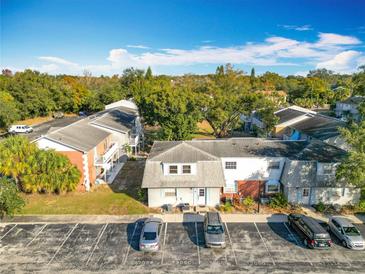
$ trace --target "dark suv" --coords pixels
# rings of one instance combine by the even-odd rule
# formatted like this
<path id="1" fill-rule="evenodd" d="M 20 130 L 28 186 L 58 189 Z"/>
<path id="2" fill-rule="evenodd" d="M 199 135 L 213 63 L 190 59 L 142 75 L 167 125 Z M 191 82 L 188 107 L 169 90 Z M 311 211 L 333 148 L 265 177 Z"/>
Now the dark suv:
<path id="1" fill-rule="evenodd" d="M 298 214 L 289 214 L 288 219 L 289 225 L 294 228 L 303 239 L 304 245 L 310 248 L 314 248 L 325 249 L 332 247 L 332 242 L 329 233 L 316 221 L 312 218 L 304 215 Z"/>

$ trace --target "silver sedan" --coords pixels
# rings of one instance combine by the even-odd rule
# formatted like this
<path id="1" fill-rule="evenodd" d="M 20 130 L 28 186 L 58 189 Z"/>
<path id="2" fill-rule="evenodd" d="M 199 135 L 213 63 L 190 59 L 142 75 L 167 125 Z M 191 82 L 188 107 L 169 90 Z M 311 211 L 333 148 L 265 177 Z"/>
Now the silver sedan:
<path id="1" fill-rule="evenodd" d="M 139 245 L 139 249 L 142 251 L 153 252 L 158 251 L 160 247 L 160 239 L 163 221 L 159 218 L 149 218 L 144 222 L 140 237 Z"/>

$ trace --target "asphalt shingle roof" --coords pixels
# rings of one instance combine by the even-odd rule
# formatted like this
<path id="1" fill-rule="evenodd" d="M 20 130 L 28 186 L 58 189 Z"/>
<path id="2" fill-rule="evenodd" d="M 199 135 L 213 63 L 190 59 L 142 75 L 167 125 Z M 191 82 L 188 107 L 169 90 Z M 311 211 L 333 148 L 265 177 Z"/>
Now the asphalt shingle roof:
<path id="1" fill-rule="evenodd" d="M 84 118 L 86 119 L 81 120 L 63 128 L 58 129 L 47 134 L 46 137 L 50 139 L 72 147 L 85 152 L 89 151 L 100 143 L 112 133 L 104 131 L 88 124 L 88 118 Z"/>
<path id="2" fill-rule="evenodd" d="M 294 124 L 290 125 L 290 127 L 295 129 L 312 137 L 321 140 L 325 140 L 340 135 L 338 128 L 341 127 L 345 127 L 346 123 L 334 118 L 322 115 L 317 114 L 317 115 Z"/>
<path id="3" fill-rule="evenodd" d="M 295 109 L 294 109 L 289 108 L 282 110 L 274 114 L 279 118 L 279 124 L 281 124 L 296 118 L 302 116 L 306 114 L 306 112 L 297 110 Z"/>
<path id="4" fill-rule="evenodd" d="M 111 129 L 122 132 L 128 132 L 132 130 L 134 125 L 137 114 L 134 110 L 127 109 L 125 108 L 119 107 L 113 109 L 101 112 L 95 115 L 95 118 L 91 117 L 93 120 L 89 123 L 93 124 Z"/>

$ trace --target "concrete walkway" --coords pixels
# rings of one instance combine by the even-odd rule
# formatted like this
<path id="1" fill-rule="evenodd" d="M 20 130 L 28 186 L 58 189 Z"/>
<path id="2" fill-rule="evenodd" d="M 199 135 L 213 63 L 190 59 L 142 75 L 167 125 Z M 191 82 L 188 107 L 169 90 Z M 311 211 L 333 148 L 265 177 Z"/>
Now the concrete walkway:
<path id="1" fill-rule="evenodd" d="M 53 215 L 31 216 L 16 216 L 11 219 L 5 219 L 0 222 L 0 226 L 12 223 L 90 223 L 94 224 L 103 223 L 131 223 L 150 217 L 154 217 L 161 218 L 164 222 L 171 223 L 194 222 L 202 222 L 204 219 L 204 213 L 200 214 L 194 213 L 185 213 L 183 214 L 157 214 L 135 215 L 124 215 L 120 216 L 116 215 Z M 287 215 L 283 214 L 221 214 L 222 220 L 228 223 L 265 223 L 270 222 L 274 223 L 285 222 L 287 221 Z M 325 216 L 309 210 L 310 211 L 305 210 L 305 214 L 320 221 L 327 222 L 329 216 Z M 365 216 L 346 215 L 345 217 L 355 223 L 365 223 Z"/>
<path id="2" fill-rule="evenodd" d="M 204 219 L 204 214 L 188 213 L 183 214 L 161 214 L 139 215 L 127 215 L 123 216 L 109 215 L 54 215 L 32 216 L 16 216 L 11 219 L 6 219 L 1 222 L 1 224 L 14 223 L 129 223 L 152 216 L 160 218 L 165 222 L 173 223 L 174 222 L 180 223 L 185 222 L 202 222 Z M 255 222 L 259 223 L 274 222 L 283 222 L 287 221 L 286 215 L 280 214 L 221 214 L 223 221 L 232 223 L 243 222 Z"/>

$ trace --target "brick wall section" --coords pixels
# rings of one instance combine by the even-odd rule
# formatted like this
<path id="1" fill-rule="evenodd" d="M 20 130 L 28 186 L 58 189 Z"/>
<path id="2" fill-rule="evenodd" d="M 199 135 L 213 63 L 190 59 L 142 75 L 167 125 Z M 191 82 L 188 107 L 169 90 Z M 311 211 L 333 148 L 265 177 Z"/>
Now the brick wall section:
<path id="1" fill-rule="evenodd" d="M 85 191 L 85 188 L 83 184 L 84 183 L 83 160 L 82 158 L 83 152 L 77 151 L 60 151 L 59 153 L 63 154 L 69 158 L 72 164 L 76 165 L 79 170 L 80 170 L 81 174 L 80 182 L 76 190 L 79 191 Z M 88 160 L 89 178 L 90 182 L 90 186 L 92 187 L 96 179 L 97 173 L 96 168 L 94 164 L 94 149 L 91 149 L 87 154 Z M 101 155 L 103 155 L 111 144 L 111 136 L 110 136 L 104 140 L 97 145 L 96 148 L 97 153 L 98 157 Z"/>
<path id="2" fill-rule="evenodd" d="M 59 153 L 64 155 L 68 157 L 71 163 L 77 166 L 81 173 L 80 181 L 79 184 L 76 189 L 78 191 L 85 191 L 85 187 L 83 185 L 84 180 L 83 167 L 83 162 L 82 157 L 83 153 L 78 151 L 60 151 Z"/>

